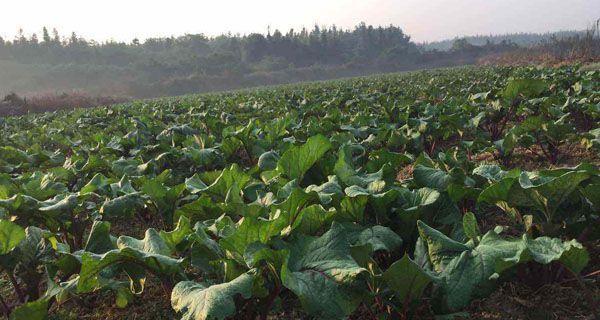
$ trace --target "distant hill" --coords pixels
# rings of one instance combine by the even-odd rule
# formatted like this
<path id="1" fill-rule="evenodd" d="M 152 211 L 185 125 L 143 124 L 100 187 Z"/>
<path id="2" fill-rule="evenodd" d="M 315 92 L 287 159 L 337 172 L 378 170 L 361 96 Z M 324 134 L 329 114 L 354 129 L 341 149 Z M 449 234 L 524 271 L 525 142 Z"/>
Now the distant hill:
<path id="1" fill-rule="evenodd" d="M 22 30 L 13 40 L 0 39 L 0 97 L 13 92 L 26 97 L 77 92 L 76 102 L 82 96 L 152 97 L 167 96 L 306 81 L 321 80 L 379 73 L 475 64 L 483 57 L 517 51 L 553 37 L 563 38 L 580 33 L 576 31 L 541 34 L 521 34 L 469 37 L 418 45 L 398 26 L 372 26 L 361 23 L 351 29 L 340 29 L 335 27 L 280 31 L 276 29 L 265 34 L 232 35 L 228 34 L 210 38 L 202 34 L 188 34 L 176 37 L 151 38 L 141 41 L 135 39 L 129 43 L 109 41 L 100 42 L 80 37 L 74 32 L 69 37 L 61 36 L 57 30 L 42 29 L 40 38 L 35 33 L 27 37 Z M 570 40 L 558 49 L 569 54 L 579 43 Z M 600 52 L 599 41 L 586 45 L 586 55 L 593 48 Z"/>
<path id="2" fill-rule="evenodd" d="M 560 32 L 540 33 L 519 33 L 499 35 L 483 35 L 460 37 L 439 41 L 418 44 L 419 47 L 424 50 L 432 50 L 447 51 L 451 49 L 454 42 L 459 39 L 466 39 L 470 44 L 479 46 L 484 45 L 489 41 L 494 44 L 502 43 L 502 41 L 508 41 L 517 44 L 518 46 L 527 47 L 537 45 L 544 41 L 549 40 L 555 37 L 559 39 L 562 38 L 571 37 L 577 35 L 584 35 L 586 31 L 558 31 Z"/>

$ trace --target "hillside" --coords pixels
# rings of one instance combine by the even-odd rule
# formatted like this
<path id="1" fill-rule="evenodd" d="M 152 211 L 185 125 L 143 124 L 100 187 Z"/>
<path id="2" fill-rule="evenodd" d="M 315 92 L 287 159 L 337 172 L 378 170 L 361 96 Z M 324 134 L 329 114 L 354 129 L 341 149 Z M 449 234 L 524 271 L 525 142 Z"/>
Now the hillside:
<path id="1" fill-rule="evenodd" d="M 600 236 L 600 121 L 600 73 L 566 65 L 560 68 L 526 67 L 467 67 L 130 102 L 119 105 L 0 118 L 0 263 L 4 285 L 0 289 L 0 309 L 9 319 L 137 319 L 401 319 L 592 319 L 598 315 Z"/>
<path id="2" fill-rule="evenodd" d="M 77 91 L 92 95 L 125 96 L 143 98 L 225 90 L 266 85 L 330 79 L 371 74 L 472 64 L 481 56 L 515 49 L 512 45 L 500 44 L 474 48 L 465 48 L 451 52 L 423 52 L 400 27 L 393 26 L 377 27 L 360 23 L 356 28 L 345 30 L 334 27 L 283 31 L 275 30 L 266 34 L 230 35 L 207 37 L 201 34 L 190 34 L 178 37 L 152 38 L 142 41 L 135 40 L 130 43 L 108 42 L 100 43 L 79 37 L 74 33 L 69 37 L 62 37 L 57 30 L 50 32 L 44 28 L 40 36 L 20 34 L 12 41 L 0 40 L 0 94 L 15 93 L 26 96 L 59 92 Z"/>
<path id="3" fill-rule="evenodd" d="M 423 43 L 419 43 L 418 46 L 424 50 L 431 50 L 448 51 L 452 49 L 455 41 L 460 39 L 464 39 L 472 45 L 478 46 L 482 46 L 488 43 L 497 44 L 504 42 L 513 43 L 521 47 L 531 47 L 556 39 L 563 39 L 575 36 L 581 36 L 585 35 L 586 31 L 557 31 L 559 32 L 537 33 L 519 33 L 499 35 L 482 35 L 458 37 L 452 39 Z"/>

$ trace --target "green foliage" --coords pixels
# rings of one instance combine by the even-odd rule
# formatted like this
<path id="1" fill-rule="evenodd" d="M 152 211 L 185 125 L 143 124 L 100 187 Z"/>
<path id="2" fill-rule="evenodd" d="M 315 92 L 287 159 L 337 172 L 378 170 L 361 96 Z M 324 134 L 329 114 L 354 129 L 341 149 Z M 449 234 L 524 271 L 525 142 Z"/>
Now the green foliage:
<path id="1" fill-rule="evenodd" d="M 23 228 L 14 223 L 7 220 L 0 220 L 0 255 L 4 255 L 8 253 L 14 249 L 25 237 L 25 232 Z"/>
<path id="2" fill-rule="evenodd" d="M 277 162 L 277 170 L 286 177 L 292 180 L 301 180 L 305 173 L 331 148 L 331 144 L 326 137 L 319 135 L 308 139 L 306 143 L 301 146 L 294 146 L 286 151 Z"/>
<path id="3" fill-rule="evenodd" d="M 443 291 L 443 300 L 446 307 L 451 311 L 455 311 L 467 306 L 471 299 L 476 293 L 478 287 L 481 291 L 490 282 L 495 280 L 501 272 L 517 264 L 532 261 L 543 264 L 547 264 L 553 261 L 559 261 L 575 273 L 579 273 L 589 260 L 587 252 L 580 243 L 575 240 L 564 242 L 559 239 L 544 237 L 530 239 L 526 234 L 520 239 L 504 239 L 500 237 L 501 228 L 490 231 L 483 236 L 477 245 L 468 244 L 464 245 L 449 238 L 419 221 L 419 231 L 422 238 L 426 241 L 429 253 L 429 258 L 435 271 L 440 278 L 440 286 Z"/>
<path id="4" fill-rule="evenodd" d="M 235 314 L 236 309 L 234 299 L 236 295 L 240 295 L 245 298 L 250 298 L 252 290 L 254 278 L 254 272 L 250 271 L 241 275 L 228 283 L 218 284 L 208 286 L 190 281 L 179 282 L 174 288 L 171 297 L 171 301 L 174 311 L 183 312 L 183 320 L 197 320 L 224 319 Z"/>
<path id="5" fill-rule="evenodd" d="M 14 318 L 27 313 L 44 315 L 51 304 L 62 304 L 69 300 L 86 301 L 94 295 L 109 296 L 118 309 L 144 300 L 145 287 L 159 285 L 171 294 L 171 306 L 183 319 L 219 319 L 240 317 L 242 313 L 258 317 L 272 316 L 282 305 L 298 307 L 296 311 L 320 319 L 344 318 L 368 308 L 378 318 L 419 317 L 417 306 L 427 299 L 436 313 L 461 312 L 475 297 L 484 297 L 502 280 L 522 281 L 512 271 L 538 264 L 561 276 L 555 265 L 578 275 L 590 260 L 585 247 L 574 239 L 583 235 L 597 241 L 600 171 L 590 163 L 568 168 L 564 163 L 584 162 L 559 150 L 578 148 L 583 156 L 594 151 L 593 120 L 600 119 L 597 107 L 600 73 L 582 72 L 566 67 L 558 69 L 506 68 L 455 69 L 207 95 L 134 102 L 125 105 L 5 118 L 0 127 L 0 263 L 3 272 L 16 278 Z M 507 214 L 516 238 L 504 237 L 498 228 L 488 231 L 490 214 Z M 517 164 L 525 162 L 540 169 L 526 171 Z M 557 157 L 543 155 L 548 152 L 558 150 Z"/>
<path id="6" fill-rule="evenodd" d="M 12 312 L 9 319 L 12 320 L 28 319 L 37 320 L 42 320 L 47 319 L 47 312 L 49 300 L 45 299 L 40 299 L 40 300 L 29 302 L 18 307 Z"/>
<path id="7" fill-rule="evenodd" d="M 403 258 L 393 263 L 383 274 L 383 279 L 386 283 L 387 286 L 393 290 L 396 297 L 399 301 L 413 301 L 418 299 L 422 296 L 423 291 L 432 280 L 433 277 L 426 272 L 406 255 Z"/>
<path id="8" fill-rule="evenodd" d="M 4 89 L 20 92 L 55 91 L 77 89 L 94 94 L 103 94 L 115 87 L 120 88 L 125 96 L 146 97 L 183 94 L 200 91 L 211 91 L 297 81 L 316 80 L 331 77 L 362 73 L 366 65 L 374 71 L 381 66 L 398 70 L 405 68 L 407 63 L 420 56 L 417 46 L 399 26 L 373 26 L 362 23 L 349 30 L 334 27 L 303 30 L 276 30 L 267 34 L 254 33 L 242 36 L 227 34 L 211 37 L 200 34 L 188 34 L 177 37 L 151 38 L 141 42 L 136 39 L 129 43 L 109 41 L 105 43 L 84 39 L 74 34 L 65 42 L 59 34 L 43 42 L 18 36 L 16 41 L 0 41 L 0 69 L 4 71 L 0 76 L 0 94 L 5 95 Z M 60 96 L 49 100 L 52 107 L 32 105 L 31 109 L 54 110 L 63 106 L 52 100 L 77 106 L 80 101 L 89 101 L 95 105 L 117 99 L 88 97 L 75 94 L 72 102 Z M 11 98 L 9 106 L 29 105 L 18 98 Z M 361 68 L 350 66 L 354 62 L 361 61 Z M 58 87 L 55 79 L 63 79 Z M 165 138 L 170 139 L 169 132 L 165 132 Z M 72 87 L 67 83 L 79 83 Z M 22 81 L 13 81 L 16 76 Z"/>
<path id="9" fill-rule="evenodd" d="M 504 99 L 511 101 L 519 97 L 530 98 L 536 98 L 548 87 L 544 81 L 536 79 L 514 79 L 509 81 L 505 89 L 503 90 L 502 95 Z"/>
<path id="10" fill-rule="evenodd" d="M 290 245 L 289 254 L 282 269 L 281 277 L 283 285 L 295 293 L 299 299 L 307 313 L 322 319 L 343 318 L 353 312 L 358 302 L 346 288 L 364 270 L 355 262 L 350 253 L 350 244 L 343 228 L 337 224 L 333 224 L 330 230 L 319 238 L 314 238 L 302 236 Z"/>

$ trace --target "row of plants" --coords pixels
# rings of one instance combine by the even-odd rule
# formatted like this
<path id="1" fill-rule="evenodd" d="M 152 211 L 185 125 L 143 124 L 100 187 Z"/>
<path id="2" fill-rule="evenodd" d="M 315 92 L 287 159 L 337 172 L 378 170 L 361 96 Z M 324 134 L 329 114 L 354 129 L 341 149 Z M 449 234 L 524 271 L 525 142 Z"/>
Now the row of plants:
<path id="1" fill-rule="evenodd" d="M 345 318 L 359 312 L 363 317 L 399 319 L 421 317 L 423 301 L 437 316 L 462 316 L 472 300 L 487 296 L 498 283 L 524 276 L 535 277 L 538 269 L 553 279 L 576 279 L 584 292 L 589 292 L 581 273 L 590 262 L 590 249 L 582 244 L 599 239 L 600 173 L 597 167 L 600 144 L 600 72 L 567 67 L 556 69 L 510 68 L 462 68 L 137 102 L 114 106 L 13 117 L 0 119 L 0 267 L 14 293 L 2 297 L 0 308 L 12 319 L 43 319 L 60 309 L 86 304 L 86 297 L 108 292 L 119 309 L 143 301 L 146 286 L 161 286 L 174 311 L 183 319 L 266 318 L 291 306 L 307 316 L 320 319 Z M 506 217 L 512 225 L 492 227 L 487 223 L 495 213 Z"/>

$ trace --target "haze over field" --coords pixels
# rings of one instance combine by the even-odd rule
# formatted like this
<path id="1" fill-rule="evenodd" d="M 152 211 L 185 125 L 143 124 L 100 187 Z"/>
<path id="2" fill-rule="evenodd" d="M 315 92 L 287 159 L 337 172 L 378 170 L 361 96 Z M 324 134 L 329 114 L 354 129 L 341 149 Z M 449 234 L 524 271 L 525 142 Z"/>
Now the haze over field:
<path id="1" fill-rule="evenodd" d="M 600 288 L 600 150 L 600 0 L 52 0 L 0 0 L 0 280 L 0 320 L 86 319 L 91 320 L 144 320 L 445 319 L 600 320 L 597 298 Z"/>
<path id="2" fill-rule="evenodd" d="M 67 32 L 75 31 L 86 39 L 128 41 L 135 38 L 144 39 L 150 37 L 178 35 L 186 33 L 203 33 L 212 37 L 227 32 L 246 34 L 254 32 L 265 33 L 268 26 L 282 30 L 308 28 L 315 24 L 351 28 L 361 21 L 375 25 L 399 24 L 417 42 L 434 41 L 458 36 L 480 34 L 498 34 L 518 32 L 543 32 L 561 30 L 583 30 L 597 18 L 600 11 L 600 1 L 594 0 L 457 0 L 453 1 L 439 0 L 424 1 L 414 0 L 309 0 L 298 2 L 275 0 L 249 1 L 239 0 L 207 1 L 174 0 L 170 1 L 151 0 L 147 1 L 124 1 L 112 0 L 83 2 L 71 0 L 43 1 L 34 0 L 6 1 L 1 5 L 3 12 L 11 12 L 16 14 L 4 14 L 0 22 L 0 36 L 11 40 L 19 28 L 23 28 L 26 34 L 37 32 L 44 26 Z"/>
<path id="3" fill-rule="evenodd" d="M 74 104 L 95 105 L 101 101 L 176 95 L 403 71 L 488 63 L 492 61 L 534 61 L 531 55 L 555 62 L 575 59 L 589 63 L 600 49 L 599 26 L 600 0 L 530 0 L 525 2 L 516 0 L 433 0 L 425 2 L 414 0 L 367 0 L 358 2 L 349 0 L 308 0 L 300 2 L 267 0 L 257 1 L 226 0 L 220 1 L 118 1 L 114 0 L 78 2 L 71 0 L 44 1 L 24 0 L 1 3 L 4 14 L 0 20 L 0 98 L 12 93 L 29 98 L 59 95 L 59 99 L 41 99 L 45 103 L 38 110 L 52 110 L 66 104 L 63 93 L 74 94 Z M 17 99 L 9 99 L 12 106 L 23 104 Z M 104 98 L 80 99 L 87 95 L 98 95 Z"/>

